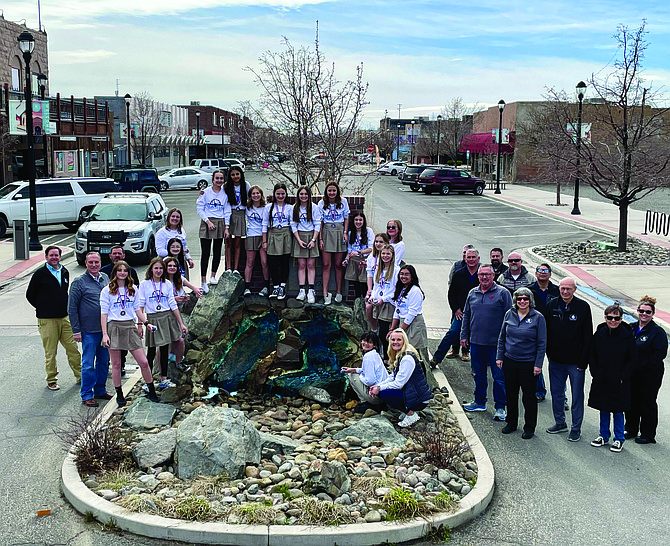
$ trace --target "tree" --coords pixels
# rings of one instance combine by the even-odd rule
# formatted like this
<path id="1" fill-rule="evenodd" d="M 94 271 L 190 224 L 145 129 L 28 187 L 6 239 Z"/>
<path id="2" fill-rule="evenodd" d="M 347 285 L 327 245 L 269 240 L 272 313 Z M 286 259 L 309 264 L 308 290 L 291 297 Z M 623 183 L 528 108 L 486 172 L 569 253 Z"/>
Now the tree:
<path id="1" fill-rule="evenodd" d="M 461 97 L 455 97 L 442 110 L 441 114 L 443 118 L 440 123 L 440 143 L 439 147 L 440 157 L 444 155 L 456 163 L 462 138 L 471 133 L 473 124 L 472 115 L 479 110 L 478 105 L 468 106 L 464 103 Z"/>
<path id="2" fill-rule="evenodd" d="M 147 165 L 152 158 L 154 149 L 159 143 L 161 136 L 164 132 L 164 128 L 161 123 L 161 110 L 157 103 L 147 91 L 143 91 L 133 97 L 131 107 L 131 124 L 135 124 L 135 132 L 133 138 L 133 146 L 143 165 Z"/>

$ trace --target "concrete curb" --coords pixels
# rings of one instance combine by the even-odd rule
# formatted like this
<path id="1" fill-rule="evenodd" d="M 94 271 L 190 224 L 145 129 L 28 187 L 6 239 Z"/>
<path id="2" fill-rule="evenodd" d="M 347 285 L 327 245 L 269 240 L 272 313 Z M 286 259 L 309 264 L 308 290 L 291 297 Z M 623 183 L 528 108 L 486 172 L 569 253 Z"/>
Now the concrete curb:
<path id="1" fill-rule="evenodd" d="M 62 466 L 61 477 L 63 493 L 72 506 L 82 514 L 91 513 L 99 521 L 105 523 L 112 521 L 120 528 L 138 535 L 195 543 L 216 544 L 236 546 L 371 546 L 382 543 L 401 543 L 423 537 L 432 529 L 444 526 L 454 528 L 467 522 L 485 510 L 492 498 L 494 490 L 494 470 L 488 454 L 458 402 L 454 399 L 452 410 L 462 430 L 472 449 L 478 468 L 477 483 L 470 493 L 461 500 L 459 510 L 455 513 L 416 519 L 403 523 L 384 523 L 350 524 L 334 527 L 269 525 L 265 526 L 235 525 L 219 523 L 202 523 L 171 519 L 153 515 L 130 512 L 100 497 L 83 484 L 80 478 L 71 451 L 66 457 Z M 116 409 L 113 399 L 101 410 L 100 417 L 106 421 Z M 139 370 L 124 384 L 124 392 L 128 392 L 141 376 Z M 437 369 L 436 376 L 440 386 L 445 386 L 452 392 L 450 385 L 441 371 Z"/>
<path id="2" fill-rule="evenodd" d="M 44 255 L 41 251 L 39 255 L 34 256 L 29 260 L 18 261 L 18 262 L 5 270 L 0 272 L 0 287 L 9 284 L 13 279 L 26 277 L 45 264 Z M 71 247 L 61 247 L 62 251 L 61 258 L 61 262 L 66 259 L 74 255 L 74 249 Z"/>

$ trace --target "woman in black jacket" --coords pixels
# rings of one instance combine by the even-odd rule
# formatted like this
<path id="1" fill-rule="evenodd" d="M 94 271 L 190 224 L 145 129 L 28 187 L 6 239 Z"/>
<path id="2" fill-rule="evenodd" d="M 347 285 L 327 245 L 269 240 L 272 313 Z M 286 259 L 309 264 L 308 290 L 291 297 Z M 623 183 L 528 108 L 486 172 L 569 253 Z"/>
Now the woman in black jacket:
<path id="1" fill-rule="evenodd" d="M 634 337 L 630 326 L 622 321 L 623 313 L 620 304 L 616 303 L 605 308 L 606 322 L 598 326 L 593 337 L 589 353 L 589 363 L 592 379 L 588 402 L 588 406 L 600 411 L 600 434 L 590 444 L 595 447 L 607 446 L 610 435 L 610 414 L 613 414 L 614 428 L 614 441 L 609 450 L 617 453 L 621 451 L 625 440 L 624 433 L 624 411 L 630 410 L 630 377 L 637 360 L 637 353 Z"/>
<path id="2" fill-rule="evenodd" d="M 657 396 L 661 385 L 664 372 L 664 365 L 663 361 L 667 354 L 668 348 L 668 339 L 665 331 L 653 321 L 656 299 L 645 295 L 640 301 L 637 309 L 639 320 L 631 325 L 638 353 L 638 360 L 631 377 L 631 409 L 625 413 L 625 439 L 634 438 L 636 443 L 641 444 L 656 443 L 655 437 L 658 420 L 658 413 Z"/>

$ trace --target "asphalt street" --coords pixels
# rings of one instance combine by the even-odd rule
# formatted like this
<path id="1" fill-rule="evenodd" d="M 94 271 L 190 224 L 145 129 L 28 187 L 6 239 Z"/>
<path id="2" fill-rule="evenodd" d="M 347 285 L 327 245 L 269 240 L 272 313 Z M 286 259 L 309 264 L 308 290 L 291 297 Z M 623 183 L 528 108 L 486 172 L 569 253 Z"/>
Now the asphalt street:
<path id="1" fill-rule="evenodd" d="M 670 390 L 666 383 L 660 395 L 661 414 L 657 446 L 640 446 L 628 441 L 621 455 L 590 447 L 590 440 L 597 435 L 597 412 L 586 408 L 582 442 L 567 443 L 565 435 L 548 435 L 543 430 L 552 423 L 549 399 L 541 404 L 536 438 L 524 442 L 517 433 L 505 438 L 500 433 L 501 424 L 491 421 L 491 411 L 474 415 L 472 421 L 493 462 L 496 473 L 496 491 L 490 508 L 480 517 L 452 532 L 451 545 L 539 544 L 666 544 L 670 474 L 667 463 L 670 438 L 663 424 L 669 422 Z M 59 474 L 64 454 L 52 430 L 63 425 L 69 415 L 84 412 L 76 386 L 61 349 L 58 359 L 61 390 L 53 393 L 44 388 L 43 354 L 33 311 L 24 299 L 27 278 L 17 279 L 0 293 L 3 312 L 0 316 L 0 370 L 3 380 L 0 390 L 0 475 L 4 516 L 0 521 L 0 545 L 50 545 L 54 544 L 111 546 L 177 544 L 104 531 L 98 523 L 86 523 L 60 495 Z M 382 230 L 389 217 L 402 220 L 407 248 L 405 260 L 416 265 L 426 297 L 424 313 L 431 332 L 433 348 L 450 319 L 445 300 L 447 274 L 453 260 L 459 259 L 463 243 L 473 243 L 487 255 L 492 246 L 501 246 L 506 252 L 532 245 L 589 238 L 592 232 L 471 195 L 437 196 L 412 192 L 390 177 L 380 177 L 373 190 L 374 226 Z M 193 256 L 199 255 L 195 209 L 196 190 L 164 193 L 167 204 L 184 210 Z M 468 364 L 450 359 L 443 368 L 459 400 L 469 402 L 473 386 Z M 41 230 L 42 243 L 72 245 L 72 234 L 55 226 Z M 247 179 L 267 189 L 270 185 L 265 176 L 249 172 Z M 66 264 L 74 277 L 83 271 L 72 258 Z M 50 508 L 52 516 L 37 518 L 37 509 Z M 599 320 L 603 312 L 594 306 L 594 316 Z"/>

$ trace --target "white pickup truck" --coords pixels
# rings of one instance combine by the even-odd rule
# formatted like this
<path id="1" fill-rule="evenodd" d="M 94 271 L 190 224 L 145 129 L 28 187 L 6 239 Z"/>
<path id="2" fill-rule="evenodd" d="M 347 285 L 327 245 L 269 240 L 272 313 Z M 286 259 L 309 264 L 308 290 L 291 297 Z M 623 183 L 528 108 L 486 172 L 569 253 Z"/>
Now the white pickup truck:
<path id="1" fill-rule="evenodd" d="M 73 231 L 83 222 L 82 212 L 89 212 L 105 193 L 118 191 L 118 187 L 112 178 L 77 177 L 71 178 L 40 179 L 36 181 L 36 200 L 38 225 L 64 224 L 67 228 Z M 8 228 L 11 228 L 15 219 L 23 219 L 30 220 L 29 185 L 28 181 L 12 182 L 0 189 L 0 237 L 4 236 Z"/>

